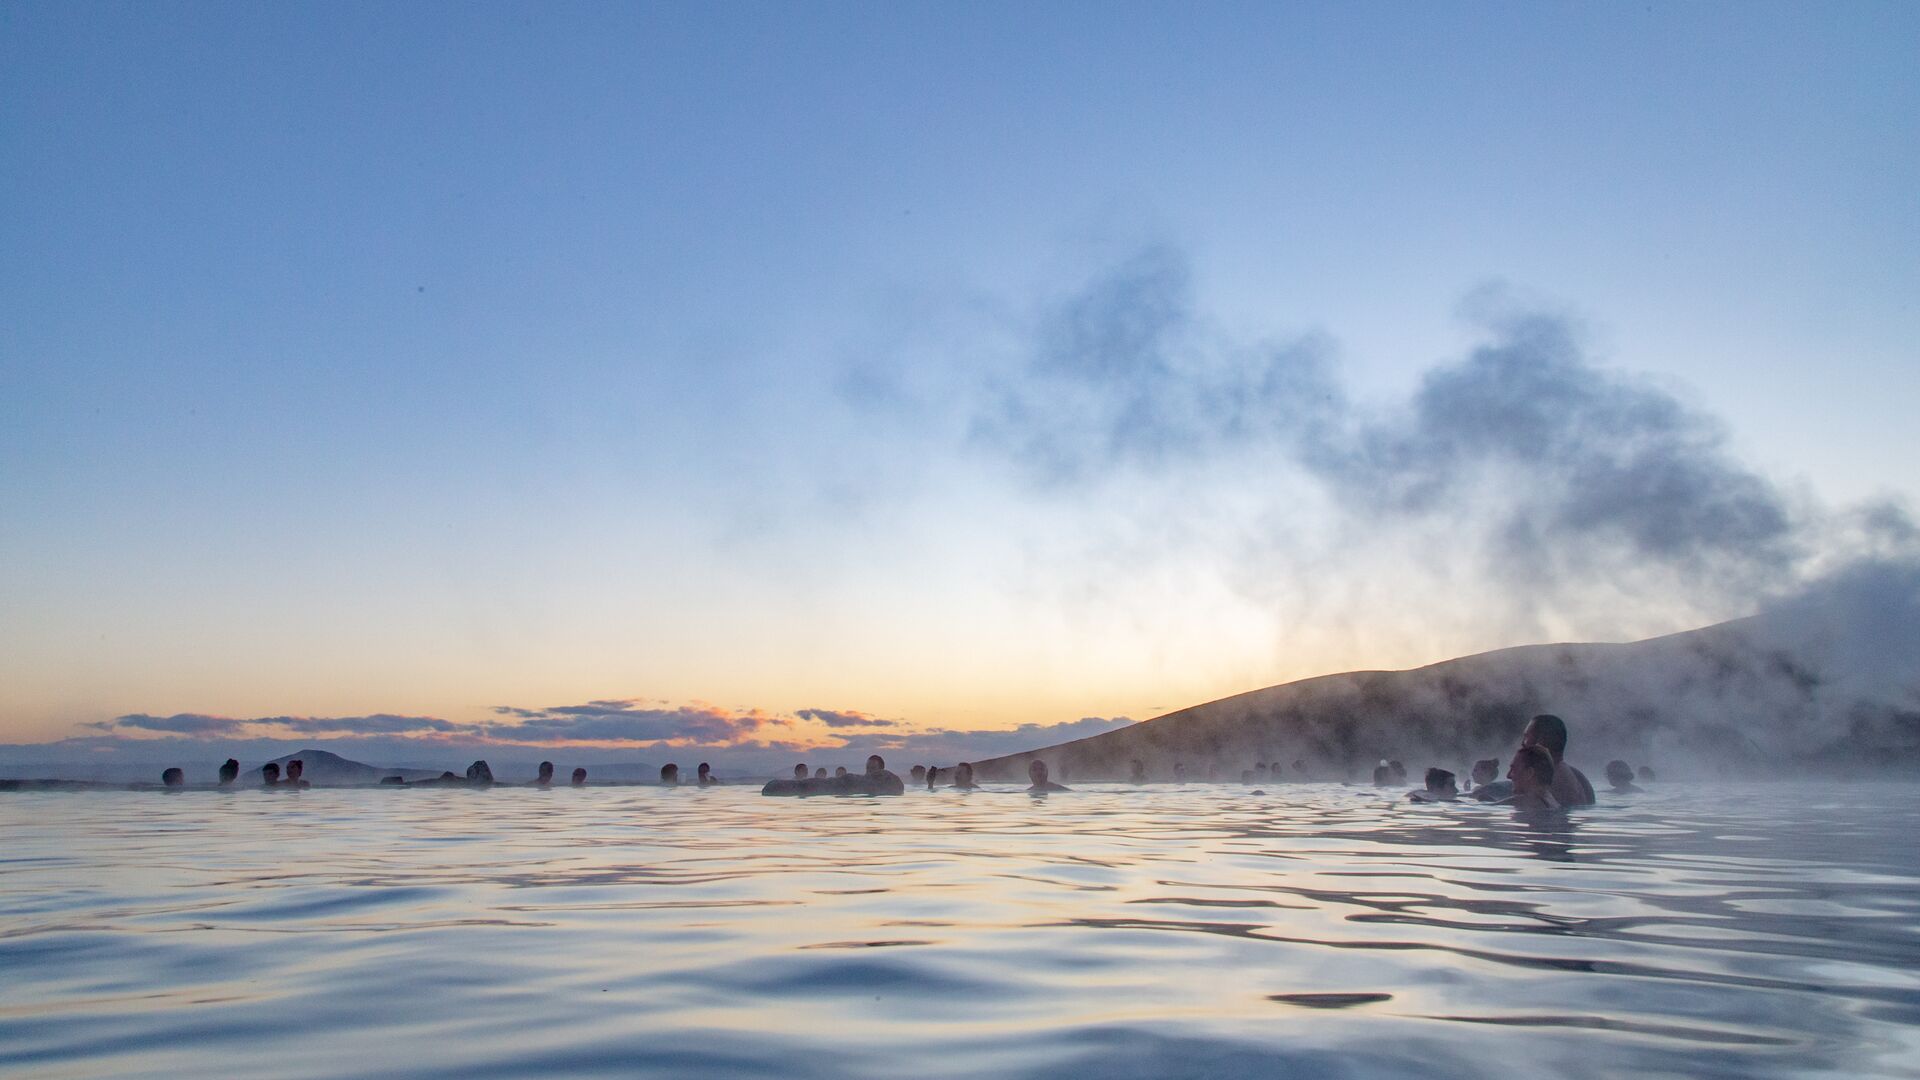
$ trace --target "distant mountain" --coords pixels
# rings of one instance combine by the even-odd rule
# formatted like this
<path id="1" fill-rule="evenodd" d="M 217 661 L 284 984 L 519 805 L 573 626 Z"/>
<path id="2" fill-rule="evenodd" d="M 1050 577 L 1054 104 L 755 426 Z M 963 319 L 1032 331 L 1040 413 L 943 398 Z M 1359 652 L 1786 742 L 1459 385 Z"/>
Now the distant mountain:
<path id="1" fill-rule="evenodd" d="M 313 749 L 306 749 L 296 753 L 285 755 L 270 762 L 279 766 L 284 779 L 287 762 L 297 759 L 303 761 L 303 778 L 316 786 L 345 786 L 377 784 L 385 777 L 398 775 L 408 780 L 427 779 L 442 775 L 440 770 L 409 768 L 382 768 L 350 760 L 332 752 Z M 240 783 L 258 785 L 262 780 L 262 766 L 241 772 Z"/>
<path id="2" fill-rule="evenodd" d="M 1571 731 L 1568 759 L 1595 777 L 1610 758 L 1705 775 L 1812 769 L 1840 773 L 1920 771 L 1920 600 L 1910 575 L 1848 583 L 1847 589 L 1785 605 L 1763 615 L 1634 643 L 1533 645 L 1488 652 L 1405 671 L 1358 671 L 1299 680 L 1194 706 L 1098 736 L 975 763 L 977 775 L 1003 781 L 1021 780 L 1031 758 L 1046 759 L 1056 778 L 1125 779 L 1131 759 L 1141 759 L 1154 779 L 1169 779 L 1177 763 L 1195 780 L 1216 766 L 1230 780 L 1257 762 L 1303 762 L 1306 777 L 1363 779 L 1381 758 L 1402 759 L 1415 779 L 1428 764 L 1459 770 L 1478 757 L 1508 756 L 1529 717 L 1547 711 L 1564 717 Z"/>

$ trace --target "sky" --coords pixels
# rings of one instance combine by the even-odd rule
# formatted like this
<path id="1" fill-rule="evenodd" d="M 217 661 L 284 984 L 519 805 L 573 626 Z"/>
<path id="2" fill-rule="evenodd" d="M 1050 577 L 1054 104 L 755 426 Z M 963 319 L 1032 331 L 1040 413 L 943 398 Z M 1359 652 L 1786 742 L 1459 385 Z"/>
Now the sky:
<path id="1" fill-rule="evenodd" d="M 1260 686 L 1351 668 L 1400 668 L 1530 641 L 1631 639 L 1744 615 L 1846 562 L 1912 544 L 1912 417 L 1920 389 L 1920 9 L 1910 4 L 9 4 L 0 11 L 0 744 L 103 750 L 144 739 L 409 738 L 609 747 L 861 748 L 851 733 L 923 740 L 1081 734 Z"/>

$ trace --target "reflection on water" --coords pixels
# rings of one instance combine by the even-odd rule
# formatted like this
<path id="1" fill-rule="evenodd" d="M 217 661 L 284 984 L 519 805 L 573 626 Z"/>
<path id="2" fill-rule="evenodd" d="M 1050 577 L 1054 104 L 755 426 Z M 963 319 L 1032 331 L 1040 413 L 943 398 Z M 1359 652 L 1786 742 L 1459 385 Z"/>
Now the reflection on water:
<path id="1" fill-rule="evenodd" d="M 982 1075 L 1158 1076 L 1591 1075 L 1624 1071 L 1715 1076 L 1920 1074 L 1920 800 L 1894 786 L 1664 789 L 1568 815 L 1529 817 L 1475 805 L 1410 806 L 1371 790 L 1307 784 L 1263 793 L 1196 785 L 1178 788 L 1089 788 L 1039 801 L 1015 792 L 910 792 L 900 799 L 767 800 L 748 788 L 4 794 L 0 808 L 0 1072 L 59 1075 L 506 1076 L 533 1072 L 906 1077 Z"/>

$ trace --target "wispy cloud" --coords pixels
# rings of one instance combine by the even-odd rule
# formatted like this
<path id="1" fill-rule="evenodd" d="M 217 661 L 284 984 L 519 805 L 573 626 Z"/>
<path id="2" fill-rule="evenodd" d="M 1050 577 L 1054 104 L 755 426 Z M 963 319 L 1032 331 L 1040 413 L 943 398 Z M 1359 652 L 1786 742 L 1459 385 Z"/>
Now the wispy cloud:
<path id="1" fill-rule="evenodd" d="M 507 706 L 495 707 L 495 714 L 515 719 L 513 724 L 486 724 L 482 729 L 487 738 L 502 742 L 533 743 L 572 742 L 683 743 L 718 746 L 742 742 L 771 727 L 784 727 L 790 720 L 762 710 L 735 711 L 704 704 L 667 707 L 630 699 L 594 701 L 579 705 L 554 706 L 535 709 Z"/>
<path id="2" fill-rule="evenodd" d="M 805 708 L 797 711 L 795 715 L 801 718 L 815 721 L 834 729 L 857 728 L 886 728 L 900 726 L 898 721 L 876 717 L 865 713 L 812 708 Z"/>

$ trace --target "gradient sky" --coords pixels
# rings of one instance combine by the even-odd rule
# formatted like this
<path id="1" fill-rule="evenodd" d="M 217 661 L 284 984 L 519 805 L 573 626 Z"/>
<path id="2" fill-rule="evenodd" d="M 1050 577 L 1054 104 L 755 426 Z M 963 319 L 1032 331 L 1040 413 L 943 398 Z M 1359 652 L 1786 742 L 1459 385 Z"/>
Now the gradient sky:
<path id="1" fill-rule="evenodd" d="M 1920 12 L 1914 4 L 247 5 L 8 3 L 0 21 L 0 743 L 56 740 L 117 716 L 423 716 L 469 723 L 605 700 L 785 717 L 804 734 L 807 708 L 952 730 L 1137 717 L 1292 678 L 1358 667 L 1400 667 L 1542 638 L 1637 637 L 1737 615 L 1861 545 L 1861 520 L 1889 521 L 1918 494 L 1911 430 L 1920 387 Z M 1501 500 L 1591 474 L 1586 451 L 1461 450 L 1459 433 L 1400 438 L 1436 376 L 1509 346 L 1583 388 L 1549 426 L 1681 446 L 1792 518 L 1757 562 L 1717 523 L 1671 538 L 1640 521 L 1591 559 L 1552 546 L 1523 589 L 1512 578 L 1512 528 L 1574 523 L 1613 537 L 1613 509 Z M 1474 488 L 1380 507 L 1364 496 L 1401 475 L 1332 467 L 1290 434 L 1310 401 L 1336 401 L 1344 446 L 1470 456 Z M 1227 417 L 1274 355 L 1331 387 Z"/>

